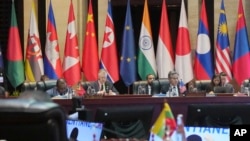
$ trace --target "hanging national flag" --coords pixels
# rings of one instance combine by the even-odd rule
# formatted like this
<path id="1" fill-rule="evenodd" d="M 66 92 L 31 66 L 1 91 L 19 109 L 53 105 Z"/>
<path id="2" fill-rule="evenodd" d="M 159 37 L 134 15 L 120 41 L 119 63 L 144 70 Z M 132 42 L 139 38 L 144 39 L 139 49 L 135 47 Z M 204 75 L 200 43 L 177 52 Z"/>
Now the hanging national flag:
<path id="1" fill-rule="evenodd" d="M 211 50 L 211 45 L 209 35 L 208 25 L 207 18 L 206 9 L 204 0 L 202 0 L 202 5 L 201 9 L 199 25 L 197 41 L 197 45 L 195 54 L 194 71 L 194 75 L 195 73 L 196 80 L 211 80 L 211 79 L 214 74 L 213 58 L 213 54 Z"/>
<path id="2" fill-rule="evenodd" d="M 194 78 L 193 74 L 192 63 L 191 49 L 190 44 L 189 32 L 188 28 L 186 12 L 184 0 L 182 0 L 180 16 L 178 33 L 177 37 L 176 48 L 176 53 L 175 68 L 176 70 L 179 74 L 179 78 L 182 79 L 183 83 L 185 84 L 189 82 Z"/>
<path id="3" fill-rule="evenodd" d="M 4 69 L 4 64 L 3 61 L 4 63 L 3 59 L 2 48 L 0 43 L 0 68 L 3 69 Z"/>
<path id="4" fill-rule="evenodd" d="M 219 20 L 217 36 L 216 49 L 216 70 L 215 68 L 216 73 L 225 72 L 227 75 L 227 81 L 229 81 L 232 79 L 232 75 L 231 71 L 232 69 L 231 62 L 230 51 L 229 46 L 230 48 L 228 33 L 227 22 L 225 10 L 224 5 L 224 0 L 222 0 L 221 3 L 221 7 Z"/>
<path id="5" fill-rule="evenodd" d="M 12 2 L 11 21 L 11 25 L 9 29 L 9 33 L 7 51 L 6 56 L 7 60 L 6 75 L 11 85 L 15 88 L 24 82 L 25 78 L 24 73 L 24 65 L 22 52 L 20 39 L 18 27 L 16 18 L 16 14 L 15 10 L 14 1 Z"/>
<path id="6" fill-rule="evenodd" d="M 69 13 L 67 31 L 66 36 L 66 40 L 64 53 L 63 68 L 63 75 L 68 85 L 72 86 L 78 83 L 81 79 L 81 73 L 79 57 L 78 41 L 76 29 L 75 24 L 75 19 L 73 5 L 71 0 L 70 2 L 70 6 Z"/>
<path id="7" fill-rule="evenodd" d="M 158 74 L 158 78 L 168 78 L 168 73 L 173 70 L 174 70 L 174 55 L 171 38 L 169 27 L 168 16 L 166 4 L 165 0 L 163 0 L 161 15 L 160 27 L 159 32 L 158 42 L 157 46 L 156 61 Z"/>
<path id="8" fill-rule="evenodd" d="M 119 80 L 118 60 L 117 55 L 116 44 L 115 35 L 115 31 L 114 24 L 112 18 L 112 12 L 111 1 L 109 0 L 108 3 L 108 13 L 106 19 L 106 23 L 104 35 L 103 45 L 101 55 L 101 68 L 103 68 L 107 71 L 109 80 L 114 83 Z"/>
<path id="9" fill-rule="evenodd" d="M 239 85 L 246 79 L 250 78 L 250 49 L 248 37 L 248 33 L 247 31 L 245 19 L 244 12 L 242 4 L 242 0 L 239 1 L 238 13 L 238 17 L 236 29 L 235 43 L 234 47 L 233 62 L 232 69 L 233 67 L 233 75 Z"/>
<path id="10" fill-rule="evenodd" d="M 55 22 L 53 10 L 51 0 L 50 2 L 48 16 L 48 20 L 47 31 L 46 40 L 45 53 L 44 64 L 45 74 L 51 79 L 57 79 L 62 77 L 62 69 L 60 57 L 59 52 L 59 47 L 57 35 L 56 26 L 56 22 Z"/>
<path id="11" fill-rule="evenodd" d="M 34 1 L 32 3 L 32 7 L 30 19 L 30 25 L 28 33 L 28 41 L 26 50 L 25 69 L 26 79 L 29 81 L 39 81 L 41 77 L 44 73 L 43 59 L 42 54 L 40 41 L 38 29 L 37 18 Z"/>
<path id="12" fill-rule="evenodd" d="M 157 72 L 156 71 L 156 64 L 155 55 L 152 37 L 151 27 L 149 15 L 148 6 L 147 0 L 145 0 L 143 16 L 140 35 L 139 39 L 139 43 L 138 60 L 138 73 L 142 80 L 146 80 L 146 76 L 149 74 L 154 74 L 156 77 Z"/>
<path id="13" fill-rule="evenodd" d="M 86 31 L 84 43 L 82 59 L 82 66 L 84 75 L 87 81 L 94 81 L 98 79 L 99 64 L 98 49 L 96 35 L 95 28 L 94 17 L 92 9 L 92 1 L 90 0 L 89 2 L 89 6 L 87 20 Z M 111 61 L 110 59 L 109 61 Z"/>
<path id="14" fill-rule="evenodd" d="M 162 141 L 166 140 L 167 135 L 165 134 L 167 133 L 166 130 L 168 130 L 170 138 L 172 134 L 175 131 L 176 127 L 176 122 L 174 116 L 168 103 L 164 103 L 164 106 L 160 114 L 157 119 L 153 125 L 151 129 L 150 141 L 162 140 Z"/>
<path id="15" fill-rule="evenodd" d="M 130 0 L 128 0 L 127 3 L 126 15 L 124 27 L 123 31 L 122 48 L 121 56 L 120 61 L 120 74 L 126 86 L 127 86 L 131 85 L 135 80 L 136 82 L 136 63 L 135 48 L 134 33 L 131 15 L 130 4 Z"/>

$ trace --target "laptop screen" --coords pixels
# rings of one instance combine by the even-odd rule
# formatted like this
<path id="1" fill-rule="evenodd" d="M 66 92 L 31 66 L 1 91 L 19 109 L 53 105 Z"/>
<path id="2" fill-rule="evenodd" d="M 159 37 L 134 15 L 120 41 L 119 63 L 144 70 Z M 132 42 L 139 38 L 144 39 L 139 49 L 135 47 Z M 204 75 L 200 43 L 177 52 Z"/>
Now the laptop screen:
<path id="1" fill-rule="evenodd" d="M 71 141 L 87 141 L 100 140 L 102 131 L 103 125 L 102 123 L 90 122 L 79 120 L 68 120 L 70 119 L 66 120 L 67 134 L 68 139 Z"/>

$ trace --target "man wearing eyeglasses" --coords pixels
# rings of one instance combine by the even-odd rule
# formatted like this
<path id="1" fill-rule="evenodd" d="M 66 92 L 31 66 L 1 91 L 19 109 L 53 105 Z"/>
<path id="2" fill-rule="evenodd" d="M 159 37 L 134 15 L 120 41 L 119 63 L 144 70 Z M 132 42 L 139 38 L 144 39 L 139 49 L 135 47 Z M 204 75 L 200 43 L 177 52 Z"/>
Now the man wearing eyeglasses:
<path id="1" fill-rule="evenodd" d="M 180 95 L 179 82 L 179 74 L 175 71 L 170 71 L 168 74 L 169 84 L 167 92 L 167 96 L 172 97 L 178 97 Z"/>

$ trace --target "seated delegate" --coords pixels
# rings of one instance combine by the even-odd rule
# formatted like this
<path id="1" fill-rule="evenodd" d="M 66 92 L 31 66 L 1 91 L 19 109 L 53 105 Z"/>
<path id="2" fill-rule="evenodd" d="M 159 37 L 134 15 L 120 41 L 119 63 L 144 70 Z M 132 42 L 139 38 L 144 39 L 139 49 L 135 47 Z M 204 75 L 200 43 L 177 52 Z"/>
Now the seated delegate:
<path id="1" fill-rule="evenodd" d="M 220 87 L 221 85 L 221 79 L 220 74 L 214 74 L 210 83 L 206 88 L 206 92 L 209 94 L 214 94 L 214 91 L 215 87 Z"/>
<path id="2" fill-rule="evenodd" d="M 61 78 L 57 80 L 56 85 L 56 86 L 46 91 L 47 94 L 52 98 L 58 96 L 64 97 L 67 98 L 68 94 L 72 94 L 73 92 L 73 90 L 69 87 L 67 85 L 66 81 L 63 79 Z"/>
<path id="3" fill-rule="evenodd" d="M 107 80 L 107 75 L 108 75 L 106 71 L 107 70 L 101 69 L 100 69 L 98 73 L 98 80 L 93 82 L 91 85 L 92 89 L 94 89 L 95 93 L 98 95 L 114 95 L 119 94 L 119 93 L 113 85 L 112 83 Z"/>
<path id="4" fill-rule="evenodd" d="M 180 94 L 183 94 L 187 91 L 182 91 L 180 90 L 179 81 L 179 74 L 175 71 L 170 71 L 168 74 L 169 85 L 168 83 L 166 87 L 165 85 L 165 89 L 164 91 L 166 91 L 167 96 L 172 97 L 177 97 L 182 95 Z M 162 91 L 164 90 L 160 90 Z"/>
<path id="5" fill-rule="evenodd" d="M 230 93 L 233 93 L 234 92 L 234 88 L 233 85 L 227 82 L 227 74 L 225 72 L 221 72 L 220 74 L 221 80 L 221 86 L 224 87 L 225 87 L 229 90 L 226 92 Z"/>

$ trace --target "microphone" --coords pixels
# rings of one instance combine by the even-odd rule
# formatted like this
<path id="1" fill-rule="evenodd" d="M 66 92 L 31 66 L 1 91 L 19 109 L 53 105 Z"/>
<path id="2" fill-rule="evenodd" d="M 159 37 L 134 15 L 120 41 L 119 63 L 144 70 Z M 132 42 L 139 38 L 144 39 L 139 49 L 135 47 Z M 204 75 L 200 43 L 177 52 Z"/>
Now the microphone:
<path id="1" fill-rule="evenodd" d="M 92 88 L 93 87 L 89 84 L 91 83 L 87 83 L 87 94 L 91 94 Z"/>
<path id="2" fill-rule="evenodd" d="M 105 92 L 108 93 L 109 93 L 110 88 L 109 87 L 109 86 L 106 81 L 104 85 L 105 85 Z"/>

